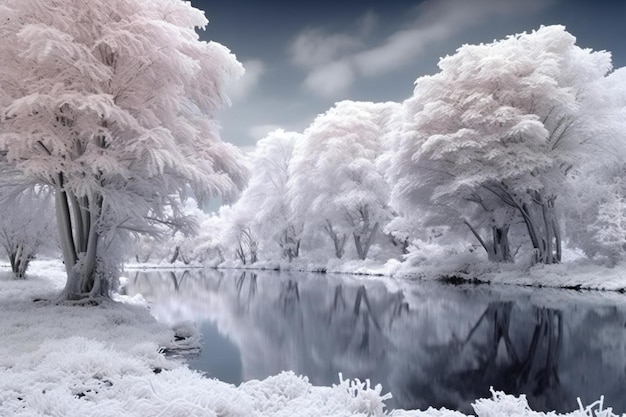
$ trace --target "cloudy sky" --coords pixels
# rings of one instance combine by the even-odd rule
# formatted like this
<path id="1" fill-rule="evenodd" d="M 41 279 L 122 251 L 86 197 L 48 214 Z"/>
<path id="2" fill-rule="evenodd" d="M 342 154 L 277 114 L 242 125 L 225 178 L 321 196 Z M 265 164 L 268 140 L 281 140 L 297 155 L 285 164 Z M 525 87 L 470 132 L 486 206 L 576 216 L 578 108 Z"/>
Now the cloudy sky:
<path id="1" fill-rule="evenodd" d="M 223 139 L 246 149 L 250 148 L 269 131 L 277 127 L 301 131 L 320 113 L 324 112 L 337 101 L 344 99 L 371 101 L 401 101 L 411 95 L 414 82 L 419 76 L 436 72 L 439 58 L 452 53 L 462 44 L 488 42 L 516 33 L 534 30 L 542 25 L 562 24 L 576 37 L 578 46 L 613 52 L 614 67 L 626 66 L 626 0 L 362 0 L 353 2 L 345 0 L 320 0 L 313 2 L 289 0 L 190 0 L 193 6 L 203 10 L 210 22 L 201 38 L 219 42 L 227 46 L 246 67 L 246 75 L 232 89 L 233 106 L 219 115 Z"/>

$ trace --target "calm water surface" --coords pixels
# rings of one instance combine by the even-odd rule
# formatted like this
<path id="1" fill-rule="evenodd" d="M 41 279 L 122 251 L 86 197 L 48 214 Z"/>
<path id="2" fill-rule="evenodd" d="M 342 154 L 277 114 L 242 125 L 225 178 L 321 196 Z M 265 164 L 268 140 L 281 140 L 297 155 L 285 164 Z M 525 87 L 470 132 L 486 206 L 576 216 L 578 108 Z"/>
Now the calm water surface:
<path id="1" fill-rule="evenodd" d="M 605 403 L 620 413 L 626 412 L 626 298 L 623 294 L 497 286 L 447 285 L 431 282 L 401 282 L 389 279 L 374 279 L 329 275 L 286 272 L 196 271 L 183 272 L 155 271 L 129 273 L 128 294 L 141 293 L 152 305 L 152 311 L 157 319 L 171 325 L 186 323 L 196 327 L 202 335 L 202 349 L 187 359 L 189 366 L 224 381 L 236 384 L 253 379 L 262 379 L 287 369 L 306 376 L 314 385 L 331 385 L 338 382 L 338 374 L 382 384 L 384 392 L 391 392 L 394 398 L 386 403 L 390 408 L 423 409 L 433 405 L 472 413 L 471 403 L 477 398 L 490 396 L 489 386 L 515 394 L 526 394 L 532 408 L 539 410 L 573 411 L 578 395 L 586 405 L 605 395 Z"/>

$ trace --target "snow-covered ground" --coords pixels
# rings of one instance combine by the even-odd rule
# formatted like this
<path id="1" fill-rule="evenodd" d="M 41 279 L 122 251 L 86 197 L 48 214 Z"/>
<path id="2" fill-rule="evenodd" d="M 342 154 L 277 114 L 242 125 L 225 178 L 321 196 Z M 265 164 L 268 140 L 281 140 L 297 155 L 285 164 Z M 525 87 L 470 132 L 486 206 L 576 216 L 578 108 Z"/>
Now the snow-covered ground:
<path id="1" fill-rule="evenodd" d="M 491 263 L 473 253 L 449 254 L 436 253 L 423 255 L 419 254 L 409 255 L 403 262 L 394 259 L 384 262 L 373 260 L 346 260 L 332 259 L 328 261 L 319 261 L 304 259 L 296 259 L 292 262 L 259 262 L 247 265 L 234 261 L 224 262 L 211 266 L 221 268 L 287 270 L 366 275 L 387 276 L 410 280 L 419 279 L 457 279 L 471 282 L 476 281 L 487 283 L 542 287 L 586 289 L 593 290 L 626 291 L 626 265 L 622 264 L 612 267 L 595 264 L 586 258 L 572 254 L 560 264 L 547 265 L 543 264 L 532 265 L 524 265 L 509 263 Z"/>
<path id="2" fill-rule="evenodd" d="M 311 386 L 306 377 L 283 373 L 263 380 L 246 382 L 237 387 L 206 377 L 164 356 L 160 349 L 177 347 L 173 331 L 155 322 L 142 298 L 117 297 L 119 302 L 107 302 L 97 306 L 79 306 L 57 305 L 51 301 L 62 287 L 64 270 L 60 262 L 33 262 L 28 281 L 14 281 L 8 272 L 1 273 L 0 278 L 0 410 L 0 416 L 280 416 L 385 416 L 384 402 L 388 397 L 381 389 L 358 381 L 340 380 L 332 387 Z M 518 398 L 495 392 L 492 398 L 475 400 L 474 409 L 477 416 L 539 416 L 547 414 L 530 411 L 524 397 Z M 464 416 L 456 411 L 430 409 L 423 411 L 394 410 L 388 414 L 397 417 Z M 599 402 L 566 415 L 573 416 L 615 416 Z"/>

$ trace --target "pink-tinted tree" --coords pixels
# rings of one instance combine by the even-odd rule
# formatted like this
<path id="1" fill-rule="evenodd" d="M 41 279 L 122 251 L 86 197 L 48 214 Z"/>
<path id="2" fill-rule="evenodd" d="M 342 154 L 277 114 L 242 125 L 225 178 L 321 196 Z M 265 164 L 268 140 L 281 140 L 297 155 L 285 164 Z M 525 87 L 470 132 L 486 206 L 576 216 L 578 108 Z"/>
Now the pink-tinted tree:
<path id="1" fill-rule="evenodd" d="M 186 2 L 169 0 L 114 0 L 103 2 L 64 0 L 45 2 L 34 0 L 2 0 L 0 26 L 2 62 L 0 66 L 0 147 L 4 172 L 17 173 L 26 188 L 40 183 L 53 189 L 61 247 L 68 278 L 62 297 L 68 299 L 106 296 L 110 280 L 118 274 L 124 234 L 158 234 L 171 227 L 185 227 L 179 222 L 181 194 L 189 185 L 198 198 L 232 195 L 245 182 L 246 172 L 239 161 L 240 154 L 234 147 L 220 140 L 214 114 L 229 102 L 224 92 L 225 82 L 242 74 L 242 67 L 228 49 L 217 43 L 200 41 L 196 29 L 208 24 L 204 14 Z"/>

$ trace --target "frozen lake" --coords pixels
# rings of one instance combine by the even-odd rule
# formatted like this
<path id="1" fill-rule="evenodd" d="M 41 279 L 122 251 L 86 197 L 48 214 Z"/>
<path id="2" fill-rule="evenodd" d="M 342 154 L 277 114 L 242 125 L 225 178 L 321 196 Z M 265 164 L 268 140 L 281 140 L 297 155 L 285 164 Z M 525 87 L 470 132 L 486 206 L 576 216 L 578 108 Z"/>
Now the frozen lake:
<path id="1" fill-rule="evenodd" d="M 189 366 L 221 380 L 235 384 L 252 379 L 262 379 L 288 369 L 305 376 L 315 385 L 331 385 L 338 382 L 338 374 L 382 384 L 383 392 L 391 392 L 394 398 L 386 403 L 392 408 L 410 408 L 445 407 L 471 413 L 470 403 L 476 398 L 489 396 L 489 386 L 514 394 L 526 394 L 532 409 L 564 412 L 575 409 L 578 395 L 586 405 L 605 395 L 605 402 L 620 414 L 626 412 L 626 298 L 624 294 L 500 286 L 446 285 L 434 282 L 404 282 L 383 278 L 377 279 L 307 273 L 222 270 L 193 270 L 188 272 L 172 271 L 127 272 L 129 296 L 140 293 L 152 304 L 152 313 L 159 320 L 173 326 L 182 323 L 191 324 L 201 332 L 203 348 L 186 358 Z"/>

